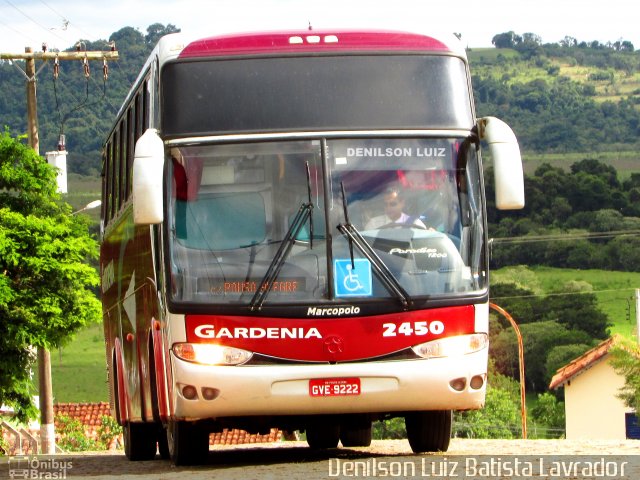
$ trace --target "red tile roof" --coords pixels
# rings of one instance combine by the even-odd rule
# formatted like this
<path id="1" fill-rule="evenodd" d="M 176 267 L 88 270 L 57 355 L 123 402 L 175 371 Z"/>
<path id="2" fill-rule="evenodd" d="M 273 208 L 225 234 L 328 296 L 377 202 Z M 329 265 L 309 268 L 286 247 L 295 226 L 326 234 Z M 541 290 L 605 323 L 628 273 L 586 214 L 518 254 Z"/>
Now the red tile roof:
<path id="1" fill-rule="evenodd" d="M 101 424 L 102 415 L 111 416 L 109 403 L 105 402 L 98 403 L 60 403 L 54 404 L 54 416 L 63 415 L 77 419 L 86 427 L 87 435 L 92 438 L 96 437 L 98 428 Z M 264 435 L 250 434 L 245 431 L 236 429 L 232 430 L 224 429 L 223 432 L 210 434 L 210 445 L 229 445 L 253 443 L 275 442 L 280 440 L 282 436 L 282 432 L 276 429 L 272 429 L 270 433 Z M 122 444 L 122 439 L 118 439 L 121 446 Z"/>
<path id="2" fill-rule="evenodd" d="M 559 369 L 552 379 L 549 388 L 552 389 L 559 388 L 576 376 L 593 365 L 607 355 L 613 346 L 619 342 L 619 337 L 615 335 L 604 341 L 563 367 Z"/>

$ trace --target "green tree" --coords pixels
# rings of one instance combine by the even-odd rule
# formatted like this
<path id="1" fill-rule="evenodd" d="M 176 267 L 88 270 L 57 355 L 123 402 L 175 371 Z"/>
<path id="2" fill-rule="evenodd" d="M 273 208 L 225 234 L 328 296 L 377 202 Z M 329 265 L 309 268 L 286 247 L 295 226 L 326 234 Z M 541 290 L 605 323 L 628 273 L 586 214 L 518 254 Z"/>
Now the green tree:
<path id="1" fill-rule="evenodd" d="M 570 330 L 560 323 L 553 321 L 539 321 L 520 325 L 524 346 L 525 372 L 527 389 L 537 392 L 543 392 L 547 387 L 551 378 L 547 368 L 547 357 L 554 347 L 561 345 L 580 344 L 589 345 L 592 341 L 589 335 L 579 330 Z M 491 349 L 491 355 L 495 360 L 497 370 L 501 373 L 516 378 L 518 377 L 518 350 L 517 339 L 512 330 L 504 329 L 492 340 Z"/>
<path id="2" fill-rule="evenodd" d="M 57 192 L 56 171 L 31 149 L 5 132 L 0 135 L 0 329 L 4 332 L 0 344 L 0 403 L 13 406 L 20 421 L 36 415 L 31 399 L 32 391 L 30 373 L 34 360 L 33 347 L 57 348 L 81 327 L 100 318 L 100 303 L 89 288 L 98 284 L 98 274 L 86 261 L 97 256 L 97 242 L 88 234 L 88 222 L 84 217 L 71 215 L 71 207 L 61 201 Z"/>
<path id="3" fill-rule="evenodd" d="M 501 282 L 491 286 L 490 297 L 492 302 L 505 309 L 519 323 L 528 323 L 539 319 L 536 306 L 538 302 L 533 291 L 525 287 L 519 286 L 514 283 L 503 283 Z M 500 317 L 500 324 L 505 327 L 509 325 L 508 321 Z"/>
<path id="4" fill-rule="evenodd" d="M 640 348 L 629 340 L 619 339 L 615 346 L 611 351 L 612 357 L 612 365 L 616 371 L 625 378 L 625 384 L 620 393 L 618 398 L 622 399 L 627 406 L 634 409 L 638 415 L 640 412 Z"/>
<path id="5" fill-rule="evenodd" d="M 547 372 L 547 378 L 552 378 L 558 370 L 566 365 L 573 360 L 579 357 L 592 348 L 591 344 L 569 344 L 567 345 L 561 345 L 553 347 L 549 352 L 546 359 L 545 365 Z"/>
<path id="6" fill-rule="evenodd" d="M 565 427 L 565 407 L 564 402 L 558 401 L 554 395 L 548 392 L 546 392 L 538 395 L 536 404 L 531 411 L 532 419 L 537 427 L 541 427 L 547 431 L 546 435 L 543 435 L 544 438 L 559 438 L 564 435 Z"/>
<path id="7" fill-rule="evenodd" d="M 597 296 L 584 288 L 593 288 L 590 284 L 586 287 L 576 282 L 568 282 L 557 291 L 557 295 L 550 295 L 544 305 L 546 319 L 558 322 L 570 330 L 578 332 L 585 332 L 590 338 L 601 339 L 607 338 L 610 324 L 607 315 L 599 308 Z"/>
<path id="8" fill-rule="evenodd" d="M 168 34 L 173 33 L 177 33 L 182 30 L 178 28 L 175 25 L 171 24 L 164 25 L 160 23 L 155 23 L 147 27 L 147 33 L 144 38 L 145 42 L 148 47 L 154 47 L 161 37 Z"/>
<path id="9" fill-rule="evenodd" d="M 513 48 L 517 45 L 522 42 L 522 37 L 516 34 L 512 31 L 502 33 L 495 35 L 492 39 L 492 44 L 497 48 Z"/>

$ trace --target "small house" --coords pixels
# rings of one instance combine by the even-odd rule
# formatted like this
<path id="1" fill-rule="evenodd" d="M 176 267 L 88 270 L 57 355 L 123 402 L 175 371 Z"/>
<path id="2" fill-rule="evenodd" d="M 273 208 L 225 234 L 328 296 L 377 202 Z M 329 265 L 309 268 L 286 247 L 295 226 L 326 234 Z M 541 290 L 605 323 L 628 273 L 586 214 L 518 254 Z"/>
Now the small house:
<path id="1" fill-rule="evenodd" d="M 616 439 L 639 438 L 637 416 L 617 397 L 624 384 L 624 377 L 618 374 L 610 364 L 610 351 L 616 344 L 618 337 L 614 336 L 604 341 L 557 371 L 550 384 L 549 389 L 565 388 L 566 439 Z"/>

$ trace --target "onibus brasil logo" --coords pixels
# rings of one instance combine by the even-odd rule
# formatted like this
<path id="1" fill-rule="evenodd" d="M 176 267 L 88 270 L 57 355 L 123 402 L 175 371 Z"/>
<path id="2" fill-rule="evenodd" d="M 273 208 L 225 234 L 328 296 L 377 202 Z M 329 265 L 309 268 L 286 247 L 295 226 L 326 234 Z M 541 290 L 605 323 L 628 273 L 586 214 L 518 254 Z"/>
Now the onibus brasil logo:
<path id="1" fill-rule="evenodd" d="M 72 460 L 49 457 L 39 457 L 35 456 L 18 456 L 10 457 L 8 461 L 9 471 L 9 477 L 12 479 L 64 479 L 68 478 L 68 473 L 73 467 Z"/>

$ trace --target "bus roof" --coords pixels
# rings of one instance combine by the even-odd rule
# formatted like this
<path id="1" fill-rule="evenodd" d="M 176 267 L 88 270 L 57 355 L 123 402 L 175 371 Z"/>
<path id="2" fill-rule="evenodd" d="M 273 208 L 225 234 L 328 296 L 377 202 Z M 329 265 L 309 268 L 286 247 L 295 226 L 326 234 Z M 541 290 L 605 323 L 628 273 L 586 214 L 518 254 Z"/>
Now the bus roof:
<path id="1" fill-rule="evenodd" d="M 176 58 L 189 58 L 246 55 L 261 55 L 276 54 L 338 52 L 382 52 L 386 51 L 409 52 L 448 52 L 466 58 L 464 47 L 452 33 L 448 38 L 441 36 L 429 36 L 417 33 L 390 31 L 354 30 L 302 30 L 298 31 L 256 32 L 220 35 L 188 41 L 181 33 L 165 36 L 160 42 L 160 62 Z"/>

